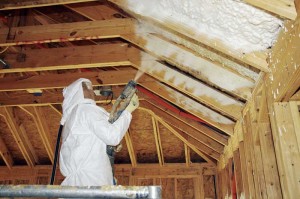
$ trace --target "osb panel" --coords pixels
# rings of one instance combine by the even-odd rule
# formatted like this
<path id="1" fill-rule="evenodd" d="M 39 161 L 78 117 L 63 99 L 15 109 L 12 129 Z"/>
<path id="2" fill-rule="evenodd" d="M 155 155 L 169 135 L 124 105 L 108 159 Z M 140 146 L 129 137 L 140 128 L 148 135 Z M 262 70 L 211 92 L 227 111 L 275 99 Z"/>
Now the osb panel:
<path id="1" fill-rule="evenodd" d="M 3 159 L 2 158 L 1 156 L 0 159 L 0 166 L 2 166 L 6 165 Z"/>
<path id="2" fill-rule="evenodd" d="M 134 149 L 136 154 L 138 164 L 139 163 L 158 163 L 158 158 L 156 149 L 154 136 L 153 131 L 154 130 L 131 130 L 131 137 Z"/>
<path id="3" fill-rule="evenodd" d="M 115 160 L 115 164 L 130 164 L 131 162 L 128 150 L 125 139 L 124 137 L 121 142 L 122 146 L 122 148 L 120 152 L 116 153 Z"/>
<path id="4" fill-rule="evenodd" d="M 184 163 L 185 161 L 185 154 L 184 145 L 182 141 L 178 138 L 170 131 L 162 125 L 160 123 L 158 124 L 160 137 L 161 138 L 162 148 L 164 158 L 164 162 L 167 163 Z"/>
<path id="5" fill-rule="evenodd" d="M 204 191 L 205 199 L 214 199 L 215 197 L 215 189 L 214 180 L 214 176 L 203 176 L 204 186 Z"/>
<path id="6" fill-rule="evenodd" d="M 175 182 L 174 178 L 163 178 L 162 180 L 161 178 L 162 194 L 162 198 L 168 199 L 175 198 Z"/>
<path id="7" fill-rule="evenodd" d="M 0 118 L 0 135 L 4 141 L 4 142 L 6 145 L 11 154 L 15 165 L 25 165 L 27 164 L 20 150 L 7 125 L 3 117 L 1 115 Z"/>
<path id="8" fill-rule="evenodd" d="M 193 179 L 176 179 L 177 181 L 177 199 L 193 199 L 195 197 L 194 194 L 194 186 Z"/>
<path id="9" fill-rule="evenodd" d="M 152 178 L 148 179 L 150 178 L 146 179 L 142 179 L 140 177 L 137 181 L 139 182 L 137 182 L 138 186 L 150 186 L 154 185 L 154 179 Z"/>
<path id="10" fill-rule="evenodd" d="M 196 163 L 207 162 L 205 160 L 194 151 L 191 149 L 190 150 L 190 159 L 192 163 Z"/>
<path id="11" fill-rule="evenodd" d="M 117 185 L 128 186 L 129 186 L 129 176 L 115 176 L 115 177 L 117 180 Z"/>
<path id="12" fill-rule="evenodd" d="M 153 130 L 152 119 L 151 120 L 152 116 L 151 115 L 144 111 L 137 109 L 137 110 L 133 112 L 133 115 L 130 127 L 133 130 Z"/>
<path id="13" fill-rule="evenodd" d="M 54 109 L 49 106 L 42 106 L 41 109 L 46 119 L 47 126 L 48 126 L 51 138 L 51 143 L 54 150 L 55 148 L 56 142 L 59 128 L 60 126 L 61 115 L 54 110 Z"/>
<path id="14" fill-rule="evenodd" d="M 32 146 L 34 150 L 34 151 L 38 158 L 39 164 L 50 164 L 50 161 L 44 144 L 43 143 L 40 135 L 35 122 L 34 121 L 33 117 L 23 110 L 17 107 L 15 108 L 14 109 L 14 113 L 17 120 L 16 120 L 18 125 L 23 125 L 25 129 L 28 140 Z"/>

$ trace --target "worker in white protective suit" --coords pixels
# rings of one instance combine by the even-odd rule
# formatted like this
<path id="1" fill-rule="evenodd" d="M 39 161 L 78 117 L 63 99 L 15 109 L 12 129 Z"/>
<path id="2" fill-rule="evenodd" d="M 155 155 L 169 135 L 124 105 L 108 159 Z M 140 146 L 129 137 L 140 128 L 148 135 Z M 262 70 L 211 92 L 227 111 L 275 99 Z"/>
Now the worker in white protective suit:
<path id="1" fill-rule="evenodd" d="M 128 128 L 132 117 L 131 113 L 139 106 L 138 98 L 135 94 L 128 106 L 117 120 L 112 124 L 108 123 L 109 114 L 106 110 L 96 105 L 94 98 L 94 94 L 91 82 L 87 79 L 81 78 L 74 82 L 63 90 L 64 101 L 62 106 L 63 110 L 63 116 L 61 122 L 62 125 L 64 125 L 62 135 L 62 144 L 60 152 L 60 170 L 65 178 L 61 185 L 72 186 L 92 186 L 113 185 L 113 179 L 112 168 L 106 150 L 106 146 L 110 145 L 114 146 L 120 143 Z"/>

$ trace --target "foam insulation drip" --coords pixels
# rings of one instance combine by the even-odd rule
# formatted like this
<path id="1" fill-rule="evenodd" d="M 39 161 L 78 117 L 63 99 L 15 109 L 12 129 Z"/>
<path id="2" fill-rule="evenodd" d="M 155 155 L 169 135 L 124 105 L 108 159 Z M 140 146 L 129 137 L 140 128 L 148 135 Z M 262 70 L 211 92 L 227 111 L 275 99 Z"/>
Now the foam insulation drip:
<path id="1" fill-rule="evenodd" d="M 183 105 L 184 109 L 189 112 L 192 113 L 199 113 L 203 116 L 210 119 L 212 121 L 222 124 L 231 124 L 235 123 L 231 120 L 225 117 L 198 103 L 198 102 L 186 97 L 180 93 L 176 92 L 168 87 L 163 85 L 160 86 L 163 87 L 171 94 L 170 97 L 171 97 L 175 100 L 177 104 L 179 104 Z"/>
<path id="2" fill-rule="evenodd" d="M 240 96 L 246 99 L 251 96 L 251 90 L 255 84 L 253 82 L 227 70 L 222 67 L 215 64 L 207 60 L 194 55 L 194 54 L 168 42 L 156 37 L 152 35 L 146 35 L 142 38 L 144 39 L 146 49 L 155 53 L 155 54 L 163 56 L 167 58 L 171 56 L 177 65 L 180 65 L 180 68 L 185 71 L 204 81 L 208 80 L 208 83 L 215 85 L 220 88 L 224 90 L 230 91 L 235 93 Z"/>
<path id="3" fill-rule="evenodd" d="M 248 53 L 254 51 L 264 50 L 273 45 L 277 37 L 282 25 L 282 21 L 268 13 L 247 4 L 239 0 L 188 0 L 190 1 L 182 0 L 126 0 L 128 9 L 138 14 L 158 19 L 167 23 L 170 22 L 181 24 L 191 30 L 195 35 L 204 35 L 212 39 L 216 39 L 221 41 L 231 49 L 237 50 L 243 53 Z"/>
<path id="4" fill-rule="evenodd" d="M 142 62 L 141 60 L 141 66 L 140 70 L 147 72 L 151 74 L 161 74 L 164 81 L 167 82 L 171 82 L 174 86 L 179 87 L 185 88 L 185 90 L 189 91 L 195 96 L 201 96 L 205 97 L 206 96 L 210 98 L 212 100 L 220 104 L 225 106 L 228 105 L 232 105 L 243 106 L 243 104 L 239 102 L 234 99 L 227 96 L 195 80 L 163 65 L 157 62 L 153 57 L 143 53 L 141 55 Z"/>

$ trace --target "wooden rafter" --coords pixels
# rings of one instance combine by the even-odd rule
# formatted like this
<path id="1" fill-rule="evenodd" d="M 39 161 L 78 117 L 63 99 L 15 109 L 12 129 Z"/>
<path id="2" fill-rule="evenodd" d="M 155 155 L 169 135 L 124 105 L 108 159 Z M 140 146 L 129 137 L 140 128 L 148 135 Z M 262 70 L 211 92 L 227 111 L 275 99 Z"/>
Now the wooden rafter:
<path id="1" fill-rule="evenodd" d="M 220 153 L 219 153 L 203 144 L 197 140 L 189 136 L 188 136 L 186 132 L 183 132 L 177 128 L 172 126 L 174 130 L 176 130 L 178 134 L 179 134 L 183 137 L 190 143 L 194 146 L 200 151 L 208 156 L 214 158 L 212 159 L 219 160 L 220 158 Z"/>
<path id="2" fill-rule="evenodd" d="M 1 30 L 0 37 L 0 46 L 10 46 L 28 44 L 60 42 L 96 39 L 111 38 L 115 38 L 120 37 L 121 34 L 129 34 L 133 32 L 133 27 L 134 21 L 131 19 L 115 19 L 111 20 L 93 21 L 56 24 L 52 24 L 37 26 L 25 26 L 21 27 L 5 28 Z M 12 35 L 9 38 L 8 35 Z M 73 28 L 76 27 L 76 29 Z"/>
<path id="3" fill-rule="evenodd" d="M 12 169 L 12 167 L 14 163 L 13 158 L 4 141 L 0 135 L 0 154 L 6 165 L 9 169 Z"/>
<path id="4" fill-rule="evenodd" d="M 7 54 L 5 60 L 11 65 L 11 69 L 1 69 L 0 73 L 7 73 L 24 72 L 35 71 L 58 70 L 66 69 L 85 68 L 92 68 L 97 67 L 97 68 L 113 66 L 127 66 L 132 64 L 128 59 L 139 59 L 139 50 L 135 48 L 131 48 L 127 45 L 123 43 L 120 44 L 107 44 L 103 45 L 81 46 L 62 48 L 49 49 L 27 50 L 23 52 L 26 56 L 25 62 L 17 62 L 16 55 L 11 54 Z M 40 57 L 44 57 L 44 59 L 40 59 Z"/>
<path id="5" fill-rule="evenodd" d="M 132 167 L 136 167 L 137 165 L 137 163 L 135 151 L 132 143 L 131 137 L 129 132 L 131 131 L 128 131 L 125 135 L 125 137 L 126 143 L 130 158 L 132 166 Z"/>
<path id="6" fill-rule="evenodd" d="M 32 167 L 35 165 L 35 159 L 33 155 L 31 154 L 30 149 L 24 142 L 24 138 L 22 132 L 19 127 L 15 120 L 15 117 L 14 117 L 12 108 L 4 107 L 0 109 L 1 115 L 2 115 L 10 130 L 21 152 L 24 158 L 29 166 Z"/>
<path id="7" fill-rule="evenodd" d="M 161 84 L 150 84 L 144 83 L 143 86 L 144 87 L 161 97 L 174 104 L 189 112 L 199 118 L 205 121 L 215 127 L 221 130 L 229 135 L 233 135 L 233 122 L 223 116 L 216 114 L 216 118 L 221 120 L 225 122 L 226 123 L 218 122 L 220 121 L 216 121 L 212 118 L 206 116 L 210 115 L 202 111 L 206 110 L 208 111 L 211 109 L 206 109 L 205 107 L 200 105 L 199 103 L 192 100 L 179 93 L 178 93 L 172 89 L 166 89 L 166 87 Z M 193 110 L 190 106 L 194 104 Z M 174 96 L 174 93 L 176 93 L 177 97 Z M 201 106 L 201 108 L 199 107 L 197 106 Z"/>
<path id="8" fill-rule="evenodd" d="M 20 9 L 27 8 L 37 7 L 48 6 L 58 5 L 65 4 L 69 4 L 83 2 L 88 2 L 95 1 L 97 0 L 38 0 L 40 1 L 32 0 L 27 1 L 21 0 L 12 1 L 8 0 L 3 0 L 0 5 L 0 10 Z"/>
<path id="9" fill-rule="evenodd" d="M 142 16 L 131 11 L 127 6 L 127 2 L 124 0 L 108 0 L 115 4 L 136 18 L 143 19 L 146 21 L 151 21 L 166 29 L 189 38 L 193 40 L 197 43 L 198 42 L 217 50 L 240 61 L 248 64 L 262 71 L 269 72 L 268 64 L 266 60 L 267 56 L 267 52 L 259 52 L 249 53 L 245 55 L 242 55 L 238 52 L 232 49 L 228 49 L 226 45 L 222 43 L 218 40 L 210 38 L 205 35 L 196 35 L 196 36 L 192 34 L 193 31 L 181 24 L 176 23 L 171 20 L 171 18 L 165 18 L 162 20 Z"/>
<path id="10" fill-rule="evenodd" d="M 157 120 L 152 116 L 152 122 L 153 130 L 155 141 L 156 148 L 158 156 L 159 164 L 161 166 L 165 165 L 164 164 L 164 158 L 163 154 L 161 141 L 160 139 L 160 135 L 159 131 L 158 124 Z"/>
<path id="11" fill-rule="evenodd" d="M 158 108 L 153 105 L 148 101 L 144 101 L 140 102 L 141 107 L 143 107 L 153 111 L 158 116 L 161 118 L 170 125 L 184 132 L 188 135 L 199 141 L 202 145 L 203 144 L 217 152 L 220 153 L 223 151 L 223 145 L 212 139 L 208 137 L 205 133 L 193 128 L 192 127 L 188 125 L 188 121 L 186 123 L 180 120 L 169 113 Z M 208 127 L 206 131 L 209 131 Z M 191 123 L 192 121 L 189 120 Z"/>
<path id="12" fill-rule="evenodd" d="M 227 116 L 236 120 L 241 116 L 241 111 L 244 104 L 235 99 L 228 96 L 221 92 L 210 87 L 205 84 L 198 81 L 179 72 L 160 63 L 153 57 L 147 54 L 140 52 L 142 60 L 131 60 L 132 65 L 138 69 L 176 89 L 205 104 L 210 107 L 211 107 Z M 228 102 L 228 105 L 223 104 L 224 102 Z"/>
<path id="13" fill-rule="evenodd" d="M 244 1 L 251 5 L 252 5 L 270 12 L 278 15 L 282 17 L 289 18 L 287 19 L 295 20 L 297 16 L 294 0 L 263 0 L 265 1 L 257 0 L 246 0 Z"/>
<path id="14" fill-rule="evenodd" d="M 52 163 L 53 163 L 54 159 L 54 146 L 51 142 L 49 128 L 46 122 L 45 117 L 41 108 L 42 107 L 37 107 L 33 106 L 35 107 L 19 107 L 23 110 L 30 115 L 33 119 L 36 125 L 42 141 L 45 148 L 47 152 L 49 158 Z"/>
<path id="15" fill-rule="evenodd" d="M 187 167 L 190 166 L 191 161 L 190 156 L 190 148 L 186 145 L 188 144 L 184 144 L 185 153 L 186 165 Z"/>
<path id="16" fill-rule="evenodd" d="M 178 68 L 203 81 L 210 85 L 212 85 L 228 92 L 232 93 L 240 98 L 245 100 L 250 98 L 252 89 L 254 85 L 253 82 L 234 73 L 217 64 L 196 55 L 185 48 L 165 39 L 160 38 L 155 35 L 148 33 L 142 33 L 134 35 L 122 35 L 123 38 L 132 43 L 140 47 L 146 51 L 162 60 L 165 60 Z M 243 88 L 239 88 L 233 89 L 226 86 L 226 85 L 231 84 L 227 81 L 232 81 L 232 84 L 240 85 L 244 85 Z M 213 73 L 217 76 L 215 78 L 211 77 Z"/>
<path id="17" fill-rule="evenodd" d="M 177 113 L 169 110 L 161 105 L 150 98 L 145 97 L 146 101 L 149 105 L 146 104 L 142 102 L 141 104 L 145 106 L 149 109 L 154 111 L 155 113 L 159 113 L 159 116 L 165 120 L 174 123 L 182 122 L 186 125 L 182 126 L 182 129 L 186 129 L 189 132 L 199 131 L 199 134 L 202 134 L 214 140 L 223 145 L 227 145 L 228 141 L 228 140 L 227 136 L 221 135 L 215 131 L 203 125 L 198 122 L 182 116 L 181 117 L 180 112 Z M 201 141 L 205 143 L 206 137 L 199 137 Z M 176 118 L 176 122 L 172 120 L 172 118 Z M 212 141 L 208 140 L 210 144 L 211 142 Z M 150 104 L 151 108 L 148 108 Z M 213 146 L 209 144 L 208 144 L 208 146 Z M 191 127 L 192 129 L 188 128 Z"/>
<path id="18" fill-rule="evenodd" d="M 14 91 L 32 89 L 43 89 L 62 88 L 66 87 L 74 81 L 80 78 L 86 78 L 90 80 L 94 86 L 113 85 L 124 85 L 128 83 L 128 80 L 133 79 L 137 71 L 134 69 L 125 69 L 127 70 L 113 71 L 92 72 L 76 73 L 54 74 L 49 74 L 46 79 L 44 75 L 34 76 L 29 76 L 6 78 L 0 79 L 0 91 Z M 142 83 L 145 81 L 150 81 L 153 79 L 143 77 L 138 81 Z"/>
<path id="19" fill-rule="evenodd" d="M 182 141 L 185 143 L 199 155 L 203 158 L 209 163 L 215 164 L 211 159 L 200 151 L 193 145 L 188 142 L 190 141 L 188 141 L 181 135 L 169 125 L 160 118 L 158 117 L 150 110 L 140 107 L 139 109 L 147 112 L 153 117 L 157 119 L 157 121 L 158 121 L 169 130 L 177 137 Z"/>
<path id="20" fill-rule="evenodd" d="M 249 87 L 247 88 L 243 86 L 243 89 L 229 90 L 234 93 L 238 96 L 245 99 L 249 98 L 251 94 L 251 84 L 253 87 L 253 80 L 250 80 L 244 77 L 241 77 L 239 73 L 233 73 L 226 69 L 221 64 L 217 64 L 207 60 L 198 56 L 194 53 L 187 49 L 172 42 L 167 40 L 166 38 L 162 39 L 156 35 L 148 33 L 143 33 L 143 25 L 140 23 L 134 27 L 136 27 L 138 34 L 132 34 L 122 35 L 122 38 L 138 46 L 153 55 L 155 55 L 161 59 L 166 60 L 182 70 L 200 79 L 225 90 L 229 91 L 224 85 L 228 84 L 228 79 L 230 79 L 236 83 L 239 82 L 240 85 L 249 85 Z M 85 16 L 94 21 L 101 20 L 101 15 L 95 12 L 95 8 L 102 6 L 98 4 L 93 7 L 75 7 L 69 6 L 69 8 L 78 13 Z M 208 78 L 206 77 L 212 74 L 217 72 L 227 78 L 222 79 L 221 75 L 218 75 L 218 78 Z M 192 72 L 192 66 L 198 69 L 196 70 L 201 70 L 200 74 Z M 186 60 L 190 60 L 187 64 Z M 186 62 L 182 62 L 183 59 Z"/>

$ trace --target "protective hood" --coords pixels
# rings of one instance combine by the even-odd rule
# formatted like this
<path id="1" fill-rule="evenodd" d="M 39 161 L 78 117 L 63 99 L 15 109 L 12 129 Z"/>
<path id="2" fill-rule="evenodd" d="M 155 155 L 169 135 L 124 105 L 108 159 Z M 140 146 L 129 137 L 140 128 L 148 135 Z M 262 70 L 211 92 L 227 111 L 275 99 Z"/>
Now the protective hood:
<path id="1" fill-rule="evenodd" d="M 87 79 L 83 78 L 80 78 L 67 87 L 63 89 L 63 93 L 64 99 L 62 106 L 63 115 L 60 123 L 63 125 L 69 116 L 75 106 L 83 102 L 84 100 L 84 95 L 82 86 L 82 82 L 87 82 L 91 83 L 91 81 Z"/>

